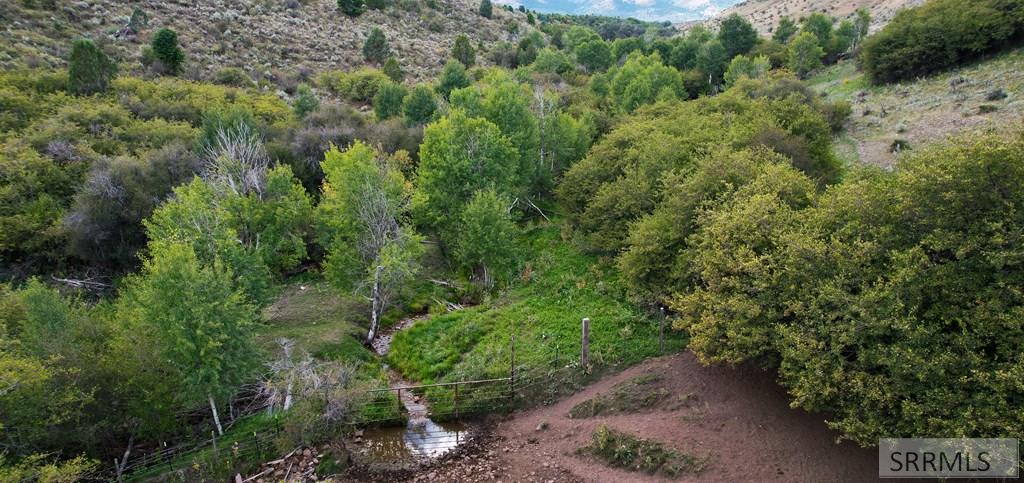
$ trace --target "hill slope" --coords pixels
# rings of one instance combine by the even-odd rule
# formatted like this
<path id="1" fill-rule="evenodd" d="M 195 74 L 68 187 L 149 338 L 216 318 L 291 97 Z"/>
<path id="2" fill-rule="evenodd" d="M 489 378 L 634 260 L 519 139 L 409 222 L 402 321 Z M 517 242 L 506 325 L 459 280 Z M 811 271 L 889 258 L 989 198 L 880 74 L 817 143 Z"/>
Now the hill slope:
<path id="1" fill-rule="evenodd" d="M 361 51 L 365 38 L 374 27 L 381 28 L 404 69 L 416 79 L 423 79 L 439 73 L 457 34 L 466 34 L 474 44 L 491 45 L 500 40 L 513 40 L 528 31 L 524 13 L 495 8 L 491 20 L 477 14 L 478 3 L 471 0 L 396 0 L 383 10 L 371 10 L 356 18 L 347 17 L 338 12 L 335 0 L 215 0 L 196 2 L 184 0 L 124 2 L 115 0 L 70 1 L 66 0 L 3 0 L 0 10 L 0 25 L 6 26 L 0 33 L 0 68 L 63 66 L 70 39 L 82 36 L 108 39 L 111 48 L 128 69 L 139 67 L 140 46 L 148 42 L 151 34 L 161 27 L 169 27 L 176 30 L 189 58 L 188 77 L 209 79 L 220 67 L 243 67 L 259 78 L 279 69 L 295 71 L 349 68 L 363 64 Z M 139 35 L 114 39 L 112 34 L 126 24 L 135 6 L 140 8 L 148 15 L 148 26 Z"/>
<path id="2" fill-rule="evenodd" d="M 824 69 L 808 80 L 811 87 L 831 100 L 842 100 L 852 103 L 853 112 L 847 125 L 845 140 L 852 158 L 871 164 L 889 166 L 895 161 L 894 144 L 898 140 L 912 147 L 943 139 L 949 135 L 965 129 L 984 128 L 1002 129 L 1019 124 L 1024 112 L 1024 49 L 1019 48 L 963 68 L 913 82 L 880 86 L 872 86 L 850 60 Z"/>
<path id="3" fill-rule="evenodd" d="M 723 11 L 722 13 L 707 21 L 706 25 L 714 27 L 724 18 L 732 13 L 736 13 L 748 19 L 762 35 L 769 35 L 782 17 L 787 16 L 797 20 L 815 12 L 824 13 L 837 18 L 844 18 L 851 15 L 859 8 L 868 8 L 872 16 L 871 32 L 879 29 L 891 20 L 897 10 L 922 4 L 924 0 L 747 0 Z"/>

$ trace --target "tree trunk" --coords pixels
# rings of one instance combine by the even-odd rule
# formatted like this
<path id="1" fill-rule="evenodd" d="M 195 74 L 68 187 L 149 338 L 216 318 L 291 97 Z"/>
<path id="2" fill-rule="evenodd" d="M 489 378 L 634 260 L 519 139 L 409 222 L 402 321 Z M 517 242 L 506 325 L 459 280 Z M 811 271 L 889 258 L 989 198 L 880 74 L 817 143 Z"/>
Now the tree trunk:
<path id="1" fill-rule="evenodd" d="M 286 411 L 291 408 L 292 402 L 292 394 L 293 382 L 290 376 L 287 386 L 283 405 L 283 409 Z"/>
<path id="2" fill-rule="evenodd" d="M 375 271 L 371 303 L 371 320 L 367 340 L 367 344 L 373 341 L 379 328 L 380 320 L 380 315 L 382 311 L 382 306 L 380 286 L 380 279 L 383 266 L 378 266 Z"/>
<path id="3" fill-rule="evenodd" d="M 214 420 L 218 435 L 223 436 L 223 432 L 215 402 L 212 395 L 208 395 L 208 399 Z"/>

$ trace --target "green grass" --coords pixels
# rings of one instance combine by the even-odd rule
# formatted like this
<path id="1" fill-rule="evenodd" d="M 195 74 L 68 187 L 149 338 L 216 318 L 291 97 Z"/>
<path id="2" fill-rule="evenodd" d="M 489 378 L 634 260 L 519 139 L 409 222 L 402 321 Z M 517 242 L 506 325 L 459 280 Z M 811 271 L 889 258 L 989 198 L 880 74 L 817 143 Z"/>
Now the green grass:
<path id="1" fill-rule="evenodd" d="M 609 428 L 602 424 L 593 432 L 591 443 L 578 451 L 582 454 L 588 454 L 596 457 L 610 466 L 635 471 L 640 471 L 650 474 L 661 474 L 672 477 L 685 473 L 699 473 L 706 463 L 706 458 L 700 458 L 669 448 L 658 442 L 639 438 Z"/>
<path id="2" fill-rule="evenodd" d="M 668 389 L 663 386 L 662 382 L 663 378 L 656 374 L 645 374 L 617 384 L 607 393 L 600 394 L 578 404 L 571 409 L 569 413 L 571 418 L 584 418 L 613 413 L 628 413 L 637 412 L 651 408 L 667 398 L 670 394 Z"/>
<path id="3" fill-rule="evenodd" d="M 396 335 L 391 348 L 389 363 L 409 379 L 427 383 L 461 380 L 508 377 L 511 365 L 511 338 L 515 336 L 516 365 L 521 377 L 572 366 L 578 359 L 582 318 L 590 317 L 590 353 L 592 374 L 615 368 L 622 368 L 659 354 L 658 322 L 628 303 L 613 266 L 583 253 L 560 239 L 557 225 L 545 224 L 527 228 L 522 243 L 529 256 L 521 275 L 509 290 L 490 303 L 434 317 Z M 685 337 L 666 329 L 666 352 L 680 351 L 685 345 Z"/>

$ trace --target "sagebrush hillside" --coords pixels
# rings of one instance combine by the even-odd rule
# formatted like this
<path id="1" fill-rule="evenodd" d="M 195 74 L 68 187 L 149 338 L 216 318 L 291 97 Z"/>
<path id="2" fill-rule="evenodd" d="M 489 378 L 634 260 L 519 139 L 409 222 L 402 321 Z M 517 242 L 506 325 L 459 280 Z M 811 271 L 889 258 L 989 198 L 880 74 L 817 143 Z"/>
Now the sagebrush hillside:
<path id="1" fill-rule="evenodd" d="M 390 48 L 410 77 L 420 80 L 435 76 L 442 68 L 457 35 L 466 34 L 474 47 L 491 46 L 502 40 L 514 40 L 529 31 L 525 13 L 495 8 L 491 19 L 478 14 L 478 3 L 471 0 L 395 0 L 380 10 L 369 10 L 354 19 L 339 12 L 335 0 L 215 0 L 196 2 L 182 0 L 125 2 L 113 0 L 72 1 L 68 0 L 2 0 L 0 18 L 0 68 L 39 67 L 63 67 L 71 39 L 84 36 L 108 41 L 108 46 L 125 68 L 140 69 L 141 48 L 159 28 L 168 27 L 177 31 L 188 56 L 186 71 L 188 77 L 210 79 L 222 67 L 240 67 L 257 79 L 269 79 L 301 73 L 353 68 L 364 64 L 361 48 L 373 27 L 380 28 L 387 37 Z M 139 35 L 114 36 L 125 26 L 136 6 L 146 13 L 149 22 Z"/>
<path id="2" fill-rule="evenodd" d="M 868 8 L 871 14 L 871 31 L 875 31 L 886 24 L 901 9 L 921 4 L 923 0 L 749 0 L 739 3 L 706 22 L 709 27 L 716 28 L 721 20 L 732 13 L 736 13 L 747 19 L 763 35 L 770 35 L 781 18 L 786 16 L 797 20 L 813 13 L 821 13 L 842 19 L 850 16 L 859 8 Z"/>

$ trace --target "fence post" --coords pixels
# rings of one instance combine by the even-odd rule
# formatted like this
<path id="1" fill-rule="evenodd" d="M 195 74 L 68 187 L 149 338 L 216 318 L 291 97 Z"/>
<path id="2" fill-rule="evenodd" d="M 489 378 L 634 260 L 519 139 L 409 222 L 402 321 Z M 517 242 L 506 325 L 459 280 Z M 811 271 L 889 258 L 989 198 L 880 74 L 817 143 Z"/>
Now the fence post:
<path id="1" fill-rule="evenodd" d="M 581 359 L 581 365 L 584 371 L 587 371 L 589 363 L 589 332 L 590 318 L 582 318 Z"/>
<path id="2" fill-rule="evenodd" d="M 664 354 L 664 334 L 665 314 L 665 310 L 664 306 L 659 306 L 661 315 L 659 322 L 659 348 L 661 354 Z"/>
<path id="3" fill-rule="evenodd" d="M 516 374 L 515 365 L 515 335 L 512 335 L 510 341 L 510 363 L 509 390 L 510 410 L 514 408 L 515 402 L 515 378 Z"/>
<path id="4" fill-rule="evenodd" d="M 459 385 L 457 381 L 454 385 L 454 395 L 453 399 L 454 411 L 455 419 L 457 420 L 459 419 L 458 400 L 458 395 Z"/>
<path id="5" fill-rule="evenodd" d="M 401 414 L 403 405 L 401 397 L 401 392 L 402 388 L 397 386 L 396 391 L 396 397 L 398 406 L 397 408 L 398 412 L 397 414 L 400 418 Z"/>

